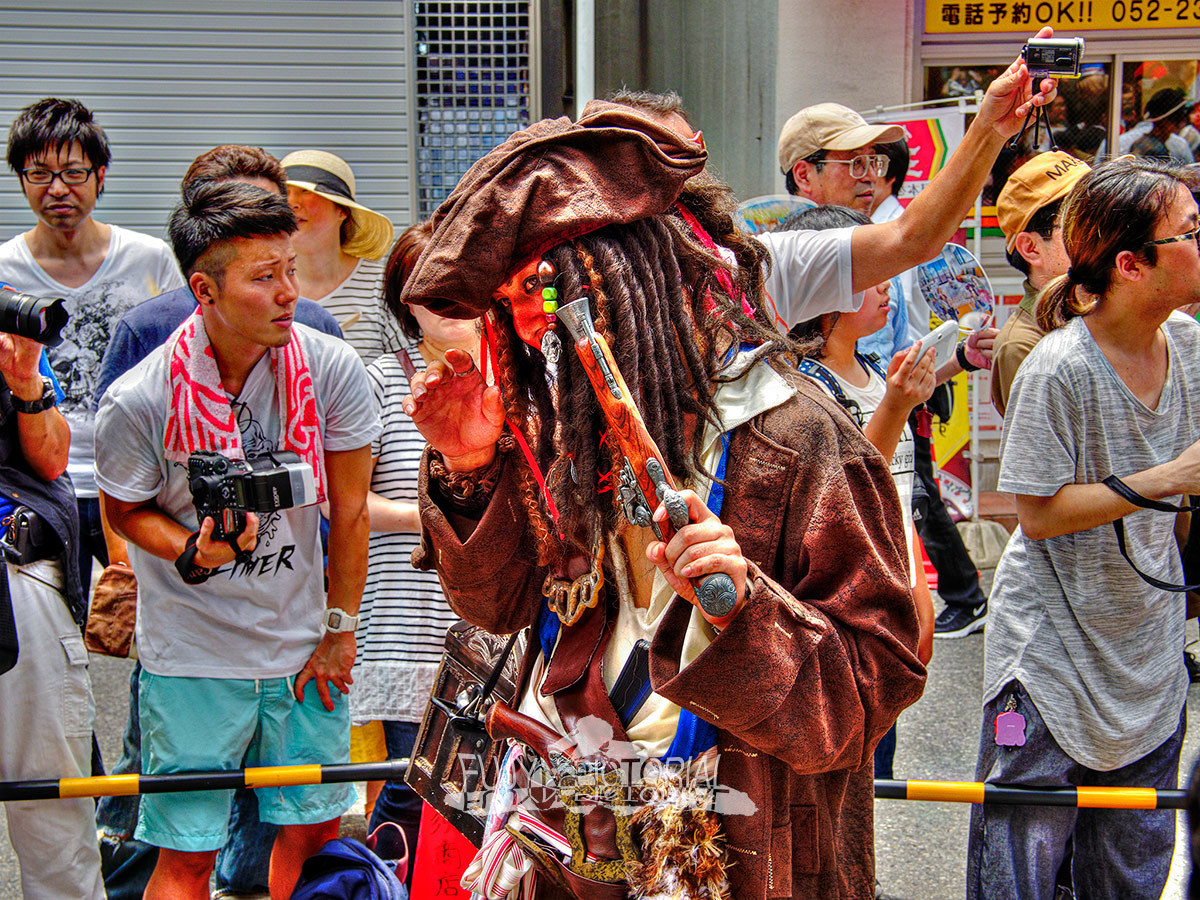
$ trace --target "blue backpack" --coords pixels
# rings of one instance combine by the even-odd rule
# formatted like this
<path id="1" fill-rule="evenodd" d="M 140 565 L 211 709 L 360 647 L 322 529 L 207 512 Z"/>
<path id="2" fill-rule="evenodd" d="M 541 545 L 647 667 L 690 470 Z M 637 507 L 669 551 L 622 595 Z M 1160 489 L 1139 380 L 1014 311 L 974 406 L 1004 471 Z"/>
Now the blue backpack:
<path id="1" fill-rule="evenodd" d="M 319 852 L 305 861 L 291 900 L 408 900 L 408 894 L 404 886 L 383 861 L 356 839 L 349 838 L 336 838 L 325 843 Z"/>

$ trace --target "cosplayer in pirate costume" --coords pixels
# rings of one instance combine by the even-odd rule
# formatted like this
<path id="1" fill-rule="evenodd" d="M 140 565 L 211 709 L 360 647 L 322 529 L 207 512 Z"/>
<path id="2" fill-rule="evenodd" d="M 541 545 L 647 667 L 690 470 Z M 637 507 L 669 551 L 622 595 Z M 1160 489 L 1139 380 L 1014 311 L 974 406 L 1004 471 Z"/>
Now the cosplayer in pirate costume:
<path id="1" fill-rule="evenodd" d="M 522 897 L 866 898 L 874 895 L 872 750 L 902 709 L 919 698 L 926 674 L 916 655 L 919 627 L 909 584 L 902 513 L 887 465 L 840 406 L 788 368 L 785 342 L 761 313 L 762 269 L 749 244 L 737 246 L 738 266 L 723 262 L 698 215 L 677 202 L 684 182 L 705 165 L 704 148 L 625 107 L 593 101 L 578 123 L 549 119 L 515 135 L 472 167 L 434 218 L 433 240 L 407 282 L 403 299 L 455 317 L 487 315 L 497 382 L 492 387 L 466 354 L 453 352 L 414 378 L 405 406 L 429 441 L 421 477 L 422 543 L 414 562 L 439 571 L 450 604 L 462 617 L 498 635 L 532 627 L 514 719 L 524 727 L 523 764 L 507 760 L 520 810 L 503 816 L 463 881 L 485 897 L 520 882 Z M 621 515 L 620 471 L 625 461 L 553 305 L 584 299 L 671 473 L 682 489 L 692 522 L 665 544 Z M 716 572 L 731 577 L 737 601 L 731 613 L 714 618 L 695 605 L 690 581 Z M 615 769 L 626 781 L 622 799 L 572 805 L 572 793 L 603 792 Z M 638 690 L 635 660 L 648 644 L 647 685 Z"/>

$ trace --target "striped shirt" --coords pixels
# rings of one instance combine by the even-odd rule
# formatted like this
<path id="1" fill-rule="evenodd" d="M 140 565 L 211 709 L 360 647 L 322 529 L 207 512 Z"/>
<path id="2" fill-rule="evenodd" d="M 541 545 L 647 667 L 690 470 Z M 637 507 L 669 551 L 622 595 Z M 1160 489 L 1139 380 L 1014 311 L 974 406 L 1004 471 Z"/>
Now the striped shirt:
<path id="1" fill-rule="evenodd" d="M 383 302 L 383 283 L 384 261 L 360 259 L 346 280 L 317 302 L 337 320 L 345 340 L 358 352 L 365 365 L 386 353 L 393 352 L 408 343 L 396 319 Z"/>
<path id="2" fill-rule="evenodd" d="M 414 570 L 410 556 L 420 541 L 417 533 L 371 533 L 368 569 L 356 638 L 359 650 L 351 693 L 351 714 L 356 723 L 376 719 L 394 721 L 421 722 L 440 661 L 447 629 L 458 620 L 446 602 L 436 573 Z M 410 385 L 399 362 L 391 352 L 375 361 L 367 369 L 383 428 L 371 451 L 377 459 L 370 488 L 387 499 L 416 502 L 420 460 L 426 443 L 400 404 Z M 415 346 L 406 349 L 418 371 L 426 367 Z"/>

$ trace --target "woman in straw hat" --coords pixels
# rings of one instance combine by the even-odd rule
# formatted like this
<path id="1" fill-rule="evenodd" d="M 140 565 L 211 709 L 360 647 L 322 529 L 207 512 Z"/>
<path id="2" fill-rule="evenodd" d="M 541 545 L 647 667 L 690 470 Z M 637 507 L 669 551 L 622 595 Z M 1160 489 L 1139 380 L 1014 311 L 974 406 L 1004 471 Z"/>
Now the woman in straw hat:
<path id="1" fill-rule="evenodd" d="M 297 254 L 297 272 L 301 294 L 317 301 L 336 318 L 348 342 L 366 363 L 405 344 L 402 333 L 382 302 L 383 261 L 394 238 L 394 228 L 388 218 L 355 201 L 355 176 L 347 163 L 334 154 L 318 150 L 298 150 L 285 157 L 282 163 L 288 178 L 288 199 L 300 226 L 293 239 Z"/>

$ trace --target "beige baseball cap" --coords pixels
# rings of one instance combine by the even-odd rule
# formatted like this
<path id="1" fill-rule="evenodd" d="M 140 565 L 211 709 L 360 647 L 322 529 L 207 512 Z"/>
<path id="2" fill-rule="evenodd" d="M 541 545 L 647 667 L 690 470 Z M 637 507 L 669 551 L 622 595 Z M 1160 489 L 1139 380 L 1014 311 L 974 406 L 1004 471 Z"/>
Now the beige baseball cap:
<path id="1" fill-rule="evenodd" d="M 871 125 L 858 113 L 840 104 L 832 103 L 821 103 L 801 110 L 788 119 L 781 131 L 778 143 L 778 156 L 781 169 L 785 172 L 790 171 L 796 162 L 809 156 L 819 150 L 851 150 L 877 142 L 892 142 L 903 140 L 906 136 L 903 126 L 895 124 Z"/>
<path id="2" fill-rule="evenodd" d="M 997 219 L 1006 241 L 1006 249 L 1011 252 L 1018 234 L 1023 233 L 1031 219 L 1038 210 L 1064 197 L 1091 168 L 1087 163 L 1063 151 L 1051 151 L 1039 154 L 1012 173 L 997 197 Z"/>

